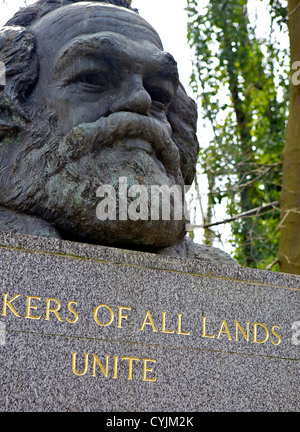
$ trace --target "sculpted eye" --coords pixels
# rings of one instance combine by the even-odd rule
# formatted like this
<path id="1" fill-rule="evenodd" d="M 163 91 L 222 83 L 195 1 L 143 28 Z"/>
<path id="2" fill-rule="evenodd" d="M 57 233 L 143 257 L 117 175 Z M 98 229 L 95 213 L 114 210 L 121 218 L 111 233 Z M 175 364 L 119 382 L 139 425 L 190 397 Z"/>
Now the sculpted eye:
<path id="1" fill-rule="evenodd" d="M 153 102 L 157 102 L 162 104 L 164 105 L 168 103 L 170 98 L 169 97 L 165 92 L 160 89 L 156 88 L 155 88 L 147 90 L 149 93 Z"/>
<path id="2" fill-rule="evenodd" d="M 146 88 L 147 91 L 151 97 L 152 101 L 163 105 L 167 105 L 170 102 L 171 96 L 166 92 L 162 89 L 153 87 L 149 87 L 151 88 Z"/>
<path id="3" fill-rule="evenodd" d="M 84 90 L 89 91 L 100 92 L 104 91 L 108 89 L 108 81 L 105 76 L 104 74 L 97 72 L 92 72 L 90 73 L 86 73 L 82 74 L 76 78 L 73 82 L 76 84 L 80 84 L 83 88 Z"/>
<path id="4" fill-rule="evenodd" d="M 147 91 L 151 98 L 153 103 L 157 108 L 161 109 L 165 109 L 172 99 L 174 93 L 174 89 L 171 82 L 164 80 L 157 80 L 152 78 L 145 80 L 144 85 L 145 90 Z"/>

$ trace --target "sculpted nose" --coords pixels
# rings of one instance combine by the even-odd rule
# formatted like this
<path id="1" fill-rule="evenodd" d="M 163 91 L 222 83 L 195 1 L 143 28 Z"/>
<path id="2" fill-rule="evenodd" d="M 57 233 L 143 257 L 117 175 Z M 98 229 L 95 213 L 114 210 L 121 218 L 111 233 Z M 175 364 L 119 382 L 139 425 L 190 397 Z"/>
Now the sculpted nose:
<path id="1" fill-rule="evenodd" d="M 143 86 L 142 80 L 138 78 L 132 80 L 130 84 L 121 93 L 118 98 L 118 100 L 113 103 L 110 108 L 110 112 L 128 111 L 148 116 L 151 107 L 152 101 L 150 96 Z"/>

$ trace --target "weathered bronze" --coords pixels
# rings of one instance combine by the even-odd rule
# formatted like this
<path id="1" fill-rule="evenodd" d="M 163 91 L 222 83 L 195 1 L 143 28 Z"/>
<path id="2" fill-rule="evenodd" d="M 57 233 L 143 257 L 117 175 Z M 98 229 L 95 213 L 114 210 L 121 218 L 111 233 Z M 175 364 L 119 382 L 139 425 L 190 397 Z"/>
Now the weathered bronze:
<path id="1" fill-rule="evenodd" d="M 101 221 L 96 217 L 97 189 L 104 184 L 113 185 L 118 192 L 119 177 L 126 177 L 128 184 L 180 186 L 190 185 L 194 178 L 198 144 L 196 136 L 196 105 L 188 96 L 179 81 L 176 62 L 172 56 L 164 51 L 157 32 L 124 0 L 83 2 L 67 0 L 42 0 L 19 11 L 0 32 L 0 61 L 5 62 L 6 82 L 0 89 L 0 230 L 47 236 L 93 243 L 156 251 L 181 243 L 185 235 L 185 220 L 130 220 Z"/>

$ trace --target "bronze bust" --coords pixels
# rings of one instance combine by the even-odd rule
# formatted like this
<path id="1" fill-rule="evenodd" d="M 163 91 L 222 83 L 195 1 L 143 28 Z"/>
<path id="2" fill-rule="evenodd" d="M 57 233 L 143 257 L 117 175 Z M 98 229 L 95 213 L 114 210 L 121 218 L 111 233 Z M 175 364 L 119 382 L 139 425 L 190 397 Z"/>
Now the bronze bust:
<path id="1" fill-rule="evenodd" d="M 150 208 L 146 219 L 126 220 L 118 217 L 114 220 L 99 220 L 96 213 L 98 203 L 97 190 L 103 185 L 112 185 L 120 195 L 119 178 L 126 178 L 128 187 L 134 185 L 178 187 L 182 190 L 193 182 L 198 151 L 196 132 L 197 111 L 194 101 L 188 97 L 179 80 L 176 62 L 171 54 L 164 52 L 159 36 L 153 28 L 124 0 L 93 1 L 63 0 L 38 0 L 34 5 L 23 8 L 0 31 L 0 61 L 5 64 L 6 82 L 0 89 L 0 230 L 53 237 L 82 242 L 184 256 L 194 257 L 194 247 L 186 240 L 185 219 L 174 217 L 174 202 L 170 201 L 173 212 L 170 218 L 151 219 Z"/>

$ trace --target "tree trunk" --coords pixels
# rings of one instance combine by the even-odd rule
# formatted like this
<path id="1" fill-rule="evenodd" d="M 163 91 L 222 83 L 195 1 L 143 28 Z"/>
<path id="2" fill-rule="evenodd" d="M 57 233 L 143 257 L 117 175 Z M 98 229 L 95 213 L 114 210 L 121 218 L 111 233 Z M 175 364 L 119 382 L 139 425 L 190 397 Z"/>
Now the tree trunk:
<path id="1" fill-rule="evenodd" d="M 281 234 L 279 252 L 280 270 L 287 273 L 300 274 L 300 85 L 294 85 L 291 80 L 290 95 L 289 117 L 286 136 L 286 142 L 283 157 L 283 175 L 282 190 L 280 202 L 281 212 Z M 289 10 L 289 31 L 290 37 L 291 67 L 296 61 L 300 61 L 300 45 L 299 41 L 300 35 L 300 0 L 289 0 L 288 4 Z M 296 72 L 291 68 L 291 76 Z"/>

